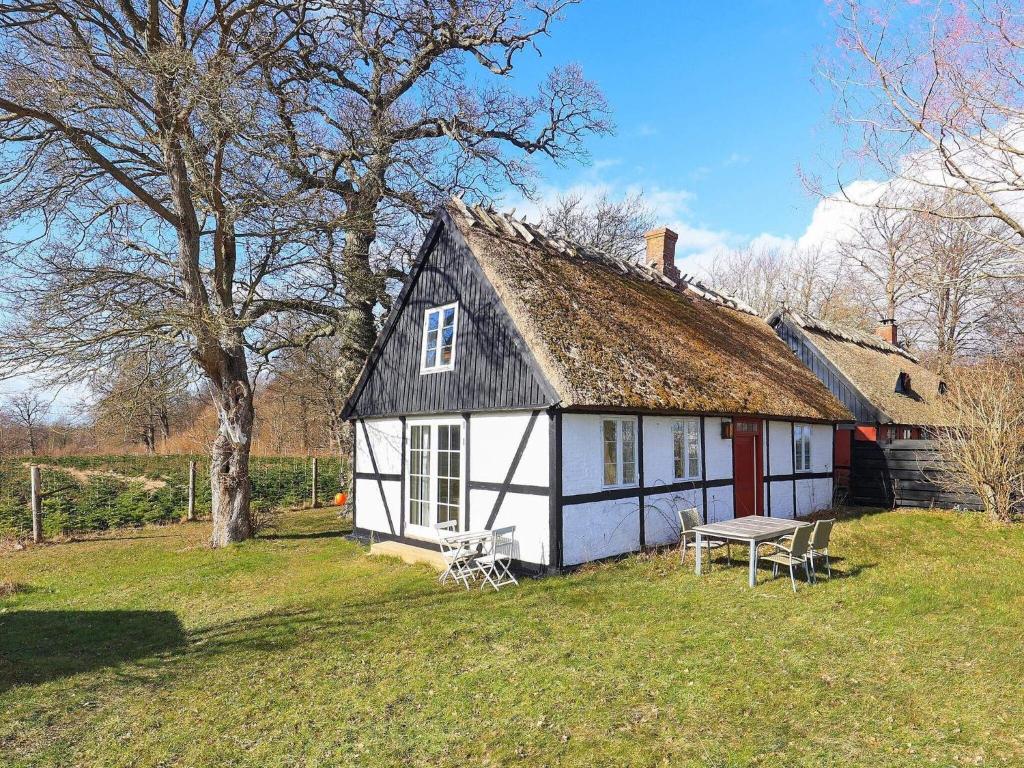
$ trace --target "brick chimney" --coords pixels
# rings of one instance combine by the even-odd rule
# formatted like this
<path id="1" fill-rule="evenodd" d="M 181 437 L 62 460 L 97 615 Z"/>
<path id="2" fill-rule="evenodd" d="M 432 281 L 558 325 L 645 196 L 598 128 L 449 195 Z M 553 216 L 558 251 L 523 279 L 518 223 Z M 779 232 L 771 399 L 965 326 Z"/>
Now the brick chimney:
<path id="1" fill-rule="evenodd" d="M 675 248 L 678 237 L 677 233 L 666 227 L 662 227 L 648 232 L 644 235 L 646 242 L 646 250 L 645 263 L 649 265 L 666 276 L 673 279 L 679 279 L 680 274 L 675 265 Z"/>
<path id="2" fill-rule="evenodd" d="M 897 346 L 897 325 L 893 318 L 882 319 L 874 334 L 893 346 Z"/>

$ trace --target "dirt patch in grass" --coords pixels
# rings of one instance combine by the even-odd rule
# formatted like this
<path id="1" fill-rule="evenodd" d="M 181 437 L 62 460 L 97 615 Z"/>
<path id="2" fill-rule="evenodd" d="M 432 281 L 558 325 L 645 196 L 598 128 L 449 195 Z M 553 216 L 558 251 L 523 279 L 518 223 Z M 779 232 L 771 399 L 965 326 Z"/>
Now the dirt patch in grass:
<path id="1" fill-rule="evenodd" d="M 64 473 L 87 485 L 93 478 L 102 477 L 140 485 L 148 492 L 154 492 L 167 486 L 166 481 L 143 476 L 128 476 L 108 470 L 85 470 L 71 467 L 45 464 L 37 464 L 41 469 Z M 23 466 L 30 467 L 31 463 L 25 462 Z"/>

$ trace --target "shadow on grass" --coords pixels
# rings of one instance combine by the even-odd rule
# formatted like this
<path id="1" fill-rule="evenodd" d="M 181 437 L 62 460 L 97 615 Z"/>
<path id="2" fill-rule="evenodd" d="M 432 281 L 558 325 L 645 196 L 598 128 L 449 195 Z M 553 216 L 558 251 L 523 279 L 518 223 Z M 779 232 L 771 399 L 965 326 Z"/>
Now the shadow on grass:
<path id="1" fill-rule="evenodd" d="M 281 533 L 260 534 L 258 539 L 271 541 L 278 540 L 308 540 L 338 538 L 344 537 L 350 533 L 351 528 L 339 530 Z"/>
<path id="2" fill-rule="evenodd" d="M 0 692 L 21 685 L 36 684 L 143 658 L 179 648 L 185 644 L 186 636 L 175 613 L 168 611 L 113 610 L 105 611 L 67 611 L 16 611 L 0 614 Z"/>

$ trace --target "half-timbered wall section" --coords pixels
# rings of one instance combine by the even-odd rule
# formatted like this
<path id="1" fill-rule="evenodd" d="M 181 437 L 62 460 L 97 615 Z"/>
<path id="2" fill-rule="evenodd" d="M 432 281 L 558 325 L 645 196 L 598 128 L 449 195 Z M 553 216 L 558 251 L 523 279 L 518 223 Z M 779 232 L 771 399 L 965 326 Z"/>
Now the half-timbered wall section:
<path id="1" fill-rule="evenodd" d="M 708 523 L 728 519 L 735 515 L 733 492 L 733 441 L 722 436 L 723 417 L 677 417 L 640 415 L 567 413 L 562 415 L 561 565 L 565 567 L 678 541 L 679 527 L 676 509 L 695 506 Z M 803 516 L 832 505 L 833 426 L 829 424 L 811 424 L 810 466 L 794 473 L 794 422 L 762 421 L 764 482 L 762 488 L 764 514 L 784 517 Z M 606 418 L 635 419 L 639 465 L 635 484 L 618 487 L 605 486 L 602 422 Z M 672 426 L 681 420 L 697 420 L 700 433 L 700 469 L 698 477 L 677 480 Z"/>
<path id="2" fill-rule="evenodd" d="M 779 321 L 775 329 L 780 337 L 809 369 L 826 385 L 833 395 L 851 411 L 858 422 L 874 424 L 880 420 L 877 409 L 858 392 L 841 372 L 807 341 L 801 332 L 786 321 Z"/>
<path id="3" fill-rule="evenodd" d="M 396 305 L 397 315 L 387 325 L 346 414 L 353 418 L 406 415 L 422 413 L 447 413 L 546 406 L 555 402 L 549 386 L 535 370 L 530 353 L 496 293 L 458 232 L 439 219 L 414 270 L 405 294 Z M 435 373 L 421 373 L 425 311 L 454 303 L 458 305 L 454 369 Z"/>
<path id="4" fill-rule="evenodd" d="M 356 420 L 355 483 L 355 526 L 357 533 L 380 540 L 391 539 L 430 548 L 438 546 L 433 526 L 437 522 L 438 474 L 458 478 L 447 501 L 454 501 L 460 530 L 498 529 L 512 527 L 516 546 L 515 559 L 521 569 L 539 571 L 551 564 L 550 456 L 549 451 L 552 416 L 541 410 L 492 413 L 473 413 Z M 425 517 L 417 520 L 418 509 L 414 509 L 417 457 L 412 433 L 415 428 L 426 430 L 433 425 L 433 441 Z M 445 443 L 444 470 L 438 471 L 437 427 L 458 427 L 458 444 Z M 445 440 L 456 432 L 448 429 Z"/>

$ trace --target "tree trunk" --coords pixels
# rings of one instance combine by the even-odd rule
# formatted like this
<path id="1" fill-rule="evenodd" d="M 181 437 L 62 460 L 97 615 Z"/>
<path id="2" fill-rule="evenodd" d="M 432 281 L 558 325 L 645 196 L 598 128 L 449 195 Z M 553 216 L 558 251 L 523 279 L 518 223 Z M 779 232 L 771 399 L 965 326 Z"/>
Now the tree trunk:
<path id="1" fill-rule="evenodd" d="M 211 488 L 213 528 L 211 546 L 219 547 L 247 539 L 251 534 L 249 507 L 251 496 L 249 465 L 254 415 L 253 394 L 249 381 L 244 351 L 226 355 L 220 382 L 214 382 L 214 400 L 219 418 L 219 431 L 213 444 L 211 466 Z"/>
<path id="2" fill-rule="evenodd" d="M 349 392 L 359 374 L 376 337 L 373 308 L 377 302 L 380 279 L 373 272 L 370 266 L 370 248 L 375 238 L 375 231 L 349 233 L 344 248 L 342 270 L 346 288 L 346 306 L 343 312 L 344 321 L 341 336 L 341 359 L 338 372 L 339 392 Z"/>

